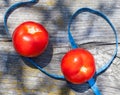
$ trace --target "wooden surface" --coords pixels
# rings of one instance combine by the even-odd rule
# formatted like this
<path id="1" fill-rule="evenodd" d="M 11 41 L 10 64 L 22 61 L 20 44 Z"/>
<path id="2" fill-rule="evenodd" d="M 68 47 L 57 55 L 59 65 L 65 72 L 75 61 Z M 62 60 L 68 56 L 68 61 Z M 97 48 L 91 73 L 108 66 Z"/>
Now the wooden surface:
<path id="1" fill-rule="evenodd" d="M 23 7 L 16 10 L 11 14 L 8 21 L 8 25 L 11 35 L 17 25 L 24 21 L 30 20 L 38 22 L 43 24 L 49 32 L 50 37 L 50 41 L 47 49 L 42 55 L 34 59 L 50 73 L 62 74 L 60 68 L 60 63 L 61 59 L 66 52 L 71 49 L 67 36 L 67 26 L 70 16 L 78 9 L 84 7 L 89 7 L 100 11 L 107 15 L 115 26 L 118 32 L 119 39 L 120 37 L 120 0 L 40 0 L 37 4 L 29 8 L 27 7 Z M 81 85 L 74 85 L 66 83 L 67 82 L 52 79 L 42 73 L 38 70 L 27 63 L 14 51 L 11 40 L 7 38 L 4 27 L 3 20 L 4 15 L 7 9 L 13 4 L 20 1 L 28 1 L 26 0 L 0 0 L 0 95 L 93 95 L 93 92 L 89 88 L 87 84 Z M 88 49 L 94 55 L 96 62 L 96 67 L 97 69 L 107 63 L 111 57 L 115 48 L 115 44 L 114 35 L 111 29 L 105 21 L 101 18 L 97 16 L 93 15 L 89 13 L 83 13 L 78 16 L 75 21 L 71 28 L 72 33 L 77 43 L 80 47 Z M 118 53 L 118 54 L 112 65 L 110 67 L 106 72 L 98 76 L 96 81 L 100 90 L 103 95 L 120 95 L 120 47 Z"/>

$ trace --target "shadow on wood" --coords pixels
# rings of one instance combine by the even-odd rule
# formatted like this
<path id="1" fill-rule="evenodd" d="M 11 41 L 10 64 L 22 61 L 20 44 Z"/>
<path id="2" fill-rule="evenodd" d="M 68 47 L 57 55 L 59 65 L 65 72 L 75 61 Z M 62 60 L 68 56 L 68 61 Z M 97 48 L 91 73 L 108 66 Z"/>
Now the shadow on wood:
<path id="1" fill-rule="evenodd" d="M 67 82 L 68 87 L 77 92 L 82 93 L 86 91 L 90 88 L 88 83 L 80 84 L 73 84 L 69 82 Z"/>
<path id="2" fill-rule="evenodd" d="M 53 55 L 53 48 L 51 42 L 49 42 L 48 46 L 44 52 L 44 53 L 37 57 L 32 58 L 33 62 L 34 61 L 42 68 L 48 65 L 50 62 Z M 25 57 L 21 56 L 21 57 L 25 64 L 29 66 L 30 67 L 35 68 L 37 68 L 32 65 L 32 64 L 25 60 Z"/>
<path id="3" fill-rule="evenodd" d="M 3 23 L 0 23 L 0 37 L 2 35 L 3 36 L 7 35 L 6 34 L 5 30 L 4 25 Z"/>

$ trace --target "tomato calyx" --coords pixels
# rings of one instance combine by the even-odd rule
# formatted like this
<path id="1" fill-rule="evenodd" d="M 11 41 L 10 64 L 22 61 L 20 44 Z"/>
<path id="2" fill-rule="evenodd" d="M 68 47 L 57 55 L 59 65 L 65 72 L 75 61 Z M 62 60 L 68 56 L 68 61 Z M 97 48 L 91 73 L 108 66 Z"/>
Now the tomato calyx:
<path id="1" fill-rule="evenodd" d="M 30 26 L 26 29 L 28 29 L 28 33 L 33 34 L 38 33 L 36 32 L 40 32 L 36 27 L 32 26 L 33 27 Z"/>

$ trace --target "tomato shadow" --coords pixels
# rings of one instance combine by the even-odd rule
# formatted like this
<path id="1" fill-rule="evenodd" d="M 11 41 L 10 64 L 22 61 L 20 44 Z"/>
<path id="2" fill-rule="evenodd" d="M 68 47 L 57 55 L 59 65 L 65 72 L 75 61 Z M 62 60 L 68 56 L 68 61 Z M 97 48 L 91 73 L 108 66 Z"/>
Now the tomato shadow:
<path id="1" fill-rule="evenodd" d="M 81 84 L 72 84 L 72 83 L 67 81 L 67 84 L 69 88 L 79 93 L 82 93 L 88 90 L 89 89 L 91 89 L 91 87 L 88 82 Z M 95 81 L 92 85 L 94 85 L 96 82 L 96 77 L 93 77 Z"/>
<path id="2" fill-rule="evenodd" d="M 38 64 L 41 68 L 43 68 L 49 64 L 52 58 L 53 54 L 53 47 L 51 43 L 52 42 L 49 42 L 48 47 L 46 49 L 40 56 L 32 58 L 32 60 Z M 26 57 L 21 56 L 22 59 L 27 66 L 34 68 L 37 68 L 35 66 L 26 60 Z"/>
<path id="3" fill-rule="evenodd" d="M 82 93 L 88 90 L 90 87 L 88 83 L 80 84 L 73 84 L 69 82 L 67 82 L 68 87 L 73 90 L 77 92 Z"/>

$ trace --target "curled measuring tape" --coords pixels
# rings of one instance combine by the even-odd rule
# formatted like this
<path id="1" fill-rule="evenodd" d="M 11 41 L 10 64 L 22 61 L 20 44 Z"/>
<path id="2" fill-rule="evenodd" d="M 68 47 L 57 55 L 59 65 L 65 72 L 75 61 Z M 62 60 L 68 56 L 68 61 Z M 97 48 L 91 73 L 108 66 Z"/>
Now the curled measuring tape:
<path id="1" fill-rule="evenodd" d="M 16 9 L 20 7 L 27 6 L 31 6 L 37 3 L 39 0 L 30 0 L 26 2 L 19 2 L 15 4 L 12 5 L 6 12 L 4 18 L 4 24 L 6 32 L 6 34 L 9 36 L 7 37 L 11 37 L 8 29 L 7 22 L 8 19 L 11 13 Z M 26 60 L 31 63 L 36 67 L 42 72 L 51 77 L 52 78 L 61 80 L 65 80 L 64 76 L 54 75 L 56 74 L 50 74 L 47 72 L 42 68 L 35 62 L 30 58 L 26 57 L 25 58 Z"/>
<path id="2" fill-rule="evenodd" d="M 19 2 L 15 4 L 12 5 L 6 12 L 4 18 L 4 24 L 6 31 L 7 35 L 10 36 L 7 25 L 7 21 L 10 14 L 16 9 L 20 7 L 27 6 L 31 6 L 37 3 L 38 3 L 39 0 L 28 0 L 30 1 L 23 2 Z"/>
<path id="3" fill-rule="evenodd" d="M 100 12 L 89 8 L 82 8 L 78 10 L 72 15 L 72 16 L 68 24 L 68 34 L 69 40 L 71 44 L 72 48 L 78 48 L 77 44 L 75 42 L 75 40 L 74 40 L 72 35 L 71 34 L 70 29 L 73 19 L 76 19 L 74 18 L 80 14 L 80 13 L 87 12 L 97 15 L 101 17 L 106 21 L 107 21 L 108 25 L 109 24 L 113 31 L 115 36 L 116 46 L 115 51 L 114 49 L 114 53 L 111 59 L 112 60 L 107 61 L 109 62 L 107 63 L 102 67 L 98 70 L 96 71 L 96 75 L 98 75 L 105 71 L 112 63 L 112 62 L 116 56 L 117 55 L 118 47 L 118 39 L 116 30 L 114 26 L 108 18 L 107 16 Z"/>
<path id="4" fill-rule="evenodd" d="M 116 56 L 117 55 L 118 47 L 118 39 L 117 35 L 116 30 L 113 25 L 107 17 L 102 13 L 98 11 L 88 8 L 82 8 L 78 10 L 72 15 L 72 16 L 68 24 L 68 34 L 69 40 L 73 49 L 76 48 L 78 48 L 77 43 L 76 45 L 74 38 L 73 40 L 73 36 L 72 36 L 70 31 L 70 27 L 72 23 L 73 19 L 75 19 L 76 16 L 79 16 L 77 15 L 83 12 L 89 12 L 97 15 L 101 17 L 105 20 L 107 21 L 107 22 L 111 27 L 115 35 L 116 45 L 116 47 L 113 55 L 111 59 L 111 60 L 98 70 L 96 72 L 94 76 L 95 76 L 95 77 L 97 76 L 106 70 L 107 70 L 107 69 L 112 63 L 112 62 Z M 20 2 L 13 5 L 6 11 L 4 18 L 4 26 L 5 24 L 6 33 L 10 36 L 8 29 L 7 22 L 9 15 L 16 9 L 23 6 L 30 6 L 35 4 L 40 0 L 30 0 L 27 2 Z M 26 60 L 32 64 L 42 72 L 50 77 L 55 79 L 62 80 L 66 81 L 66 79 L 63 75 L 51 74 L 44 69 L 40 67 L 37 63 L 32 60 L 31 58 L 25 57 L 25 61 Z M 88 82 L 93 91 L 95 95 L 101 95 L 101 94 L 95 82 L 95 81 L 94 77 L 92 78 L 91 78 Z"/>
<path id="5" fill-rule="evenodd" d="M 76 48 L 78 48 L 78 45 L 76 44 L 74 39 L 70 31 L 70 29 L 72 22 L 75 18 L 77 16 L 81 13 L 86 12 L 87 12 L 97 15 L 101 17 L 109 24 L 113 31 L 115 36 L 116 46 L 115 50 L 114 51 L 114 55 L 113 53 L 112 57 L 104 66 L 97 70 L 94 76 L 95 77 L 96 77 L 108 69 L 110 65 L 111 65 L 117 54 L 118 48 L 118 39 L 116 30 L 114 26 L 108 18 L 107 16 L 100 12 L 89 8 L 81 8 L 77 10 L 72 16 L 68 24 L 68 34 L 69 40 L 73 49 Z M 96 95 L 101 95 L 101 94 L 94 80 L 94 78 L 91 78 L 88 82 L 92 89 Z"/>

